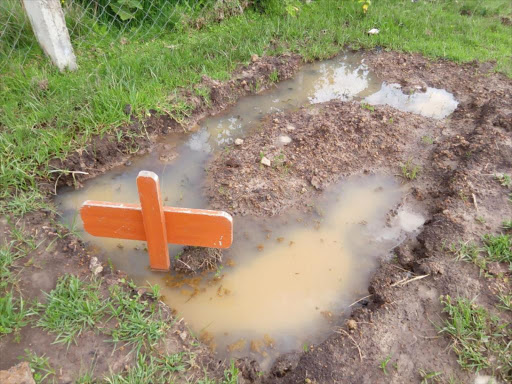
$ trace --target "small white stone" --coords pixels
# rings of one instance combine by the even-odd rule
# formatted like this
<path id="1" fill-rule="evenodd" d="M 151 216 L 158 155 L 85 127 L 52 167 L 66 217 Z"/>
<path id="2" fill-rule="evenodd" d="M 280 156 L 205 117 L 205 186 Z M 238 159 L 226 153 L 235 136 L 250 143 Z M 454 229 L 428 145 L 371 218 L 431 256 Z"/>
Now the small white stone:
<path id="1" fill-rule="evenodd" d="M 297 128 L 296 127 L 290 124 L 288 124 L 286 128 L 288 131 L 293 131 Z"/>
<path id="2" fill-rule="evenodd" d="M 96 276 L 102 272 L 103 271 L 103 267 L 99 261 L 97 257 L 92 257 L 90 261 L 89 268 L 92 273 Z"/>
<path id="3" fill-rule="evenodd" d="M 236 138 L 238 139 L 235 139 L 234 144 L 237 146 L 239 146 L 243 144 L 244 142 L 244 140 L 240 138 Z"/>
<path id="4" fill-rule="evenodd" d="M 289 136 L 285 135 L 281 135 L 283 136 L 279 136 L 279 143 L 283 145 L 287 145 L 287 144 L 291 143 L 292 139 Z"/>
<path id="5" fill-rule="evenodd" d="M 369 30 L 368 33 L 370 35 L 374 35 L 379 34 L 380 30 L 379 32 L 379 29 L 375 28 L 373 28 Z"/>
<path id="6" fill-rule="evenodd" d="M 261 164 L 262 164 L 266 166 L 271 166 L 271 162 L 268 158 L 264 157 L 263 156 L 261 160 Z"/>

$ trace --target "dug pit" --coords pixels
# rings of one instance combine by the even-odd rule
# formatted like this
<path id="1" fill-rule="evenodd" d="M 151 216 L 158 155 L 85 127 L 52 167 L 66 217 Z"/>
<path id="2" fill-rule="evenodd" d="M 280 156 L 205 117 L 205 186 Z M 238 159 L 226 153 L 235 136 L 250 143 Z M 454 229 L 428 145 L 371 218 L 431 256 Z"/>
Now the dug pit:
<path id="1" fill-rule="evenodd" d="M 344 179 L 309 201 L 310 211 L 291 209 L 275 217 L 266 219 L 249 214 L 235 217 L 235 240 L 232 248 L 224 254 L 224 268 L 219 264 L 216 270 L 191 276 L 175 273 L 163 274 L 149 271 L 144 243 L 94 238 L 83 233 L 84 238 L 104 259 L 108 259 L 138 284 L 160 284 L 165 302 L 185 319 L 195 333 L 222 357 L 251 356 L 267 367 L 278 355 L 288 351 L 306 349 L 326 336 L 350 308 L 350 304 L 366 294 L 366 287 L 379 258 L 389 257 L 391 249 L 422 225 L 424 220 L 419 209 L 407 197 L 410 191 L 399 183 L 393 175 L 366 176 Z M 374 105 L 387 104 L 400 110 L 418 113 L 430 118 L 441 119 L 457 108 L 457 101 L 447 91 L 427 87 L 404 91 L 398 85 L 382 83 L 370 72 L 360 54 L 349 54 L 327 61 L 305 65 L 293 79 L 285 81 L 262 93 L 244 98 L 225 113 L 206 119 L 190 134 L 170 134 L 148 155 L 133 159 L 129 165 L 119 167 L 85 183 L 85 187 L 77 191 L 61 190 L 56 198 L 66 224 L 82 229 L 77 213 L 82 202 L 88 199 L 133 203 L 138 201 L 134 180 L 141 169 L 154 171 L 160 176 L 165 205 L 199 208 L 209 207 L 212 193 L 203 194 L 210 158 L 226 155 L 228 159 L 236 138 L 244 138 L 258 132 L 262 121 L 273 113 L 280 113 L 331 101 L 354 101 L 369 109 Z M 289 139 L 276 138 L 279 147 L 289 145 L 295 128 L 288 125 Z M 180 262 L 181 247 L 170 245 L 174 265 Z M 230 187 L 220 185 L 215 192 L 223 196 Z M 286 177 L 286 163 L 282 162 L 282 177 Z M 236 169 L 239 165 L 235 157 L 230 167 Z M 219 207 L 229 211 L 231 206 Z"/>

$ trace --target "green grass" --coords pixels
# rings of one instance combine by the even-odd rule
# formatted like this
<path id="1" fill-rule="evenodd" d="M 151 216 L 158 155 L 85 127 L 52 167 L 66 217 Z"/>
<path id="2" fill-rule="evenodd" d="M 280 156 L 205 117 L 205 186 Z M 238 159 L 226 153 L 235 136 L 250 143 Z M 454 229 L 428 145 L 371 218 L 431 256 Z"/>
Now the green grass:
<path id="1" fill-rule="evenodd" d="M 455 256 L 456 260 L 461 261 L 471 262 L 478 266 L 481 271 L 487 271 L 487 263 L 494 262 L 512 263 L 512 239 L 510 234 L 499 234 L 497 235 L 487 234 L 482 237 L 483 246 L 479 246 L 475 243 L 470 241 L 453 244 L 449 247 L 450 252 Z"/>
<path id="2" fill-rule="evenodd" d="M 480 256 L 481 252 L 481 249 L 476 243 L 468 241 L 464 242 L 460 240 L 458 244 L 451 244 L 449 248 L 450 252 L 454 255 L 457 261 L 462 261 L 471 262 L 477 265 L 481 269 L 486 270 L 486 264 L 485 260 Z"/>
<path id="3" fill-rule="evenodd" d="M 426 384 L 439 383 L 443 374 L 442 372 L 431 371 L 427 371 L 421 368 L 418 371 L 418 372 L 422 379 L 421 384 Z"/>
<path id="4" fill-rule="evenodd" d="M 0 293 L 6 292 L 9 287 L 17 284 L 18 273 L 21 271 L 22 267 L 14 263 L 18 260 L 26 256 L 32 251 L 38 248 L 39 244 L 36 244 L 34 239 L 24 233 L 24 230 L 11 225 L 10 228 L 11 241 L 0 243 Z"/>
<path id="5" fill-rule="evenodd" d="M 56 373 L 55 369 L 50 365 L 49 360 L 44 354 L 40 356 L 35 353 L 31 351 L 26 349 L 25 352 L 25 356 L 22 357 L 22 359 L 28 362 L 30 366 L 33 376 L 34 381 L 38 384 L 45 382 L 45 383 L 50 382 L 49 378 L 55 379 Z M 55 383 L 55 380 L 50 381 Z"/>
<path id="6" fill-rule="evenodd" d="M 76 343 L 76 339 L 85 329 L 94 329 L 103 318 L 106 305 L 105 301 L 101 298 L 99 281 L 93 281 L 89 283 L 81 281 L 78 277 L 71 275 L 66 275 L 60 278 L 55 289 L 46 294 L 46 303 L 39 305 L 42 312 L 40 319 L 37 322 L 37 326 L 41 327 L 49 332 L 56 333 L 55 343 L 65 343 L 69 346 L 72 342 Z"/>
<path id="7" fill-rule="evenodd" d="M 300 3 L 298 12 L 264 12 L 248 9 L 242 14 L 226 19 L 219 23 L 209 23 L 200 29 L 191 28 L 192 24 L 174 20 L 162 36 L 150 39 L 135 36 L 125 44 L 120 44 L 118 35 L 99 30 L 100 36 L 83 34 L 73 40 L 80 70 L 73 73 L 61 73 L 51 66 L 38 48 L 28 50 L 31 40 L 19 42 L 17 49 L 23 54 L 13 56 L 1 71 L 0 79 L 0 211 L 20 214 L 43 207 L 38 182 L 69 170 L 57 170 L 49 164 L 51 160 L 65 158 L 70 151 L 84 146 L 92 136 L 113 132 L 121 125 L 128 123 L 129 117 L 123 113 L 124 105 L 130 104 L 135 115 L 143 119 L 150 108 L 183 120 L 192 107 L 179 97 L 178 88 L 193 89 L 203 74 L 221 80 L 226 80 L 237 65 L 249 62 L 251 55 L 274 55 L 286 52 L 296 52 L 309 59 L 330 57 L 348 44 L 353 48 L 371 48 L 377 46 L 408 52 L 419 52 L 429 57 L 450 59 L 459 62 L 475 60 L 486 61 L 495 60 L 499 71 L 512 75 L 510 52 L 512 37 L 509 27 L 500 23 L 500 16 L 510 16 L 511 8 L 509 0 L 469 1 L 441 0 L 432 2 L 403 0 L 374 0 L 365 17 L 357 1 L 319 0 L 308 4 Z M 380 28 L 380 35 L 369 36 L 366 32 L 373 27 Z M 185 19 L 194 17 L 181 9 L 176 14 Z M 471 15 L 461 15 L 462 8 L 471 10 Z M 19 58 L 29 56 L 22 66 Z M 24 31 L 25 40 L 31 31 Z"/>
<path id="8" fill-rule="evenodd" d="M 496 174 L 495 177 L 498 182 L 504 187 L 508 188 L 512 186 L 512 179 L 510 175 L 506 174 Z"/>
<path id="9" fill-rule="evenodd" d="M 124 290 L 118 286 L 112 286 L 110 290 L 110 298 L 107 305 L 107 310 L 110 315 L 117 323 L 115 327 L 109 331 L 113 343 L 124 342 L 133 346 L 139 352 L 144 345 L 147 348 L 155 345 L 165 333 L 170 326 L 169 320 L 164 319 L 157 302 L 151 302 L 142 298 L 140 293 L 131 293 Z"/>
<path id="10" fill-rule="evenodd" d="M 416 179 L 420 171 L 420 166 L 413 164 L 409 159 L 406 163 L 401 166 L 401 173 L 402 177 L 408 180 L 412 181 Z"/>
<path id="11" fill-rule="evenodd" d="M 387 356 L 384 360 L 382 360 L 379 366 L 379 368 L 383 371 L 384 375 L 386 375 L 388 374 L 387 369 L 387 367 L 392 357 L 391 356 Z"/>
<path id="12" fill-rule="evenodd" d="M 34 239 L 26 236 L 23 230 L 11 225 L 10 232 L 12 241 L 0 244 L 0 337 L 12 333 L 17 333 L 20 329 L 28 324 L 32 321 L 32 317 L 36 312 L 26 302 L 19 292 L 19 276 L 22 266 L 16 265 L 16 261 L 24 257 L 31 251 L 35 250 L 38 246 Z"/>
<path id="13" fill-rule="evenodd" d="M 497 296 L 497 297 L 499 301 L 498 308 L 508 311 L 512 311 L 512 294 L 508 294 L 500 293 Z"/>
<path id="14" fill-rule="evenodd" d="M 506 322 L 502 322 L 499 318 L 490 314 L 483 308 L 476 305 L 470 300 L 463 298 L 452 298 L 448 296 L 441 296 L 441 302 L 444 306 L 443 311 L 448 317 L 440 328 L 441 332 L 450 336 L 453 340 L 452 347 L 458 358 L 458 362 L 463 369 L 473 370 L 477 372 L 484 370 L 491 373 L 507 382 L 512 379 L 512 331 Z"/>
<path id="15" fill-rule="evenodd" d="M 172 376 L 175 371 L 175 366 L 170 366 L 164 363 L 163 361 L 152 355 L 146 355 L 142 353 L 138 355 L 136 364 L 125 372 L 119 374 L 115 374 L 105 379 L 105 382 L 109 384 L 131 384 L 146 383 L 165 384 L 171 382 Z M 183 369 L 185 369 L 185 365 L 182 365 Z"/>
<path id="16" fill-rule="evenodd" d="M 484 249 L 487 253 L 486 258 L 492 261 L 501 262 L 512 263 L 512 242 L 511 235 L 507 234 L 492 235 L 488 234 L 483 236 Z"/>
<path id="17" fill-rule="evenodd" d="M 0 295 L 0 337 L 7 334 L 19 332 L 20 329 L 28 324 L 32 320 L 31 316 L 35 314 L 34 310 L 27 307 L 22 297 L 16 298 L 12 292 L 8 292 L 3 295 Z"/>
<path id="18" fill-rule="evenodd" d="M 14 262 L 18 259 L 24 256 L 24 254 L 14 247 L 13 242 L 8 244 L 4 244 L 0 246 L 0 291 L 4 291 L 10 285 L 14 284 L 16 281 L 16 274 L 14 270 Z"/>
<path id="19" fill-rule="evenodd" d="M 187 377 L 189 369 L 197 366 L 195 360 L 195 355 L 191 353 L 180 353 L 158 356 L 141 353 L 137 356 L 136 364 L 125 371 L 120 373 L 112 374 L 103 381 L 108 384 L 138 384 L 145 383 L 164 384 L 178 382 L 177 377 Z M 237 384 L 239 372 L 235 366 L 233 361 L 231 361 L 229 368 L 224 371 L 224 376 L 219 384 Z M 207 384 L 217 384 L 215 380 L 211 379 L 205 374 L 204 378 L 193 382 Z M 190 377 L 186 382 L 190 382 Z"/>

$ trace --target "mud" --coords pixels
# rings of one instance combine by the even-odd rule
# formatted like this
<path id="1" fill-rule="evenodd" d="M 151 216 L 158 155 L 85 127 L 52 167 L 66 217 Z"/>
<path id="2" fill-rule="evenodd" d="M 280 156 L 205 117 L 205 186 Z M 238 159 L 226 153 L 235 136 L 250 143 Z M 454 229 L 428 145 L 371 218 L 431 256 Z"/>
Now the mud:
<path id="1" fill-rule="evenodd" d="M 357 102 L 332 101 L 268 117 L 241 145 L 217 155 L 210 164 L 205 192 L 213 208 L 224 209 L 235 215 L 275 216 L 293 207 L 306 212 L 312 208 L 306 205 L 331 185 L 350 175 L 378 173 L 400 178 L 411 190 L 409 198 L 424 209 L 429 218 L 420 234 L 395 249 L 396 258 L 384 257 L 361 300 L 351 306 L 350 323 L 339 325 L 323 342 L 309 347 L 307 352 L 298 352 L 281 356 L 264 376 L 259 374 L 260 366 L 249 358 L 237 361 L 245 380 L 270 383 L 421 383 L 419 369 L 442 372 L 445 383 L 450 377 L 464 383 L 475 382 L 475 375 L 460 368 L 450 347 L 450 339 L 439 334 L 434 325 L 442 322 L 440 294 L 475 298 L 476 303 L 494 311 L 497 287 L 511 291 L 510 272 L 504 269 L 505 278 L 484 279 L 475 265 L 455 261 L 445 244 L 478 238 L 485 233 L 501 232 L 501 221 L 512 218 L 512 206 L 508 201 L 510 191 L 495 180 L 494 173 L 512 173 L 512 80 L 492 72 L 492 64 L 457 64 L 446 61 L 432 61 L 417 55 L 373 51 L 365 53 L 367 64 L 384 82 L 401 84 L 403 91 L 419 92 L 423 87 L 442 88 L 453 94 L 459 103 L 454 113 L 443 119 L 434 119 L 377 105 L 370 108 Z M 86 276 L 90 251 L 71 235 L 57 241 L 54 248 L 29 255 L 37 263 L 23 268 L 21 288 L 27 297 L 41 297 L 41 289 L 51 290 L 60 274 L 72 272 Z M 19 344 L 10 336 L 0 340 L 1 351 L 8 351 L 0 363 L 0 369 L 15 365 L 24 348 L 31 347 L 59 362 L 68 378 L 59 381 L 68 383 L 81 366 L 81 358 L 103 340 L 92 334 L 68 351 L 60 346 L 47 347 L 52 341 L 43 331 L 27 328 L 22 331 Z M 90 177 L 126 160 L 127 155 L 117 152 L 118 144 L 95 153 L 101 139 L 81 154 L 72 154 L 58 168 L 90 171 Z M 212 83 L 212 100 L 218 111 L 233 101 L 235 97 L 249 91 L 239 78 L 225 85 Z M 49 213 L 40 213 L 24 219 L 25 229 L 45 241 L 55 237 L 55 218 Z M 253 62 L 267 78 L 274 68 L 268 60 L 282 60 L 283 76 L 291 75 L 299 63 L 297 56 Z M 97 371 L 104 372 L 124 355 L 110 356 L 111 350 L 103 344 L 98 356 L 106 356 Z M 401 165 L 408 162 L 421 167 L 416 180 L 402 179 Z M 182 340 L 179 329 L 169 344 L 178 351 L 196 346 L 191 339 Z M 210 371 L 222 369 L 204 347 L 199 354 Z M 182 129 L 170 121 L 149 129 L 156 136 L 170 127 L 173 132 Z M 196 118 L 213 112 L 199 100 Z M 391 355 L 389 374 L 385 376 L 378 365 Z M 271 162 L 270 168 L 260 163 L 262 151 Z M 59 183 L 73 183 L 73 177 L 61 176 Z M 278 138 L 285 135 L 292 140 L 284 146 Z M 512 321 L 510 313 L 501 313 L 507 323 Z M 83 175 L 75 175 L 79 184 Z M 221 185 L 226 193 L 217 193 Z"/>
<path id="2" fill-rule="evenodd" d="M 307 199 L 347 174 L 385 172 L 401 176 L 400 165 L 410 162 L 421 167 L 418 178 L 409 182 L 414 199 L 431 213 L 420 235 L 395 249 L 396 259 L 384 260 L 369 285 L 367 297 L 354 306 L 351 327 L 344 327 L 307 352 L 276 362 L 263 382 L 282 383 L 316 382 L 321 383 L 405 383 L 422 381 L 418 369 L 443 372 L 443 381 L 453 377 L 462 382 L 473 382 L 476 375 L 459 369 L 447 338 L 439 335 L 434 325 L 443 322 L 438 296 L 445 294 L 475 298 L 477 303 L 493 311 L 497 301 L 495 295 L 498 284 L 510 292 L 510 280 L 496 281 L 480 278 L 477 267 L 456 261 L 445 245 L 482 237 L 484 233 L 501 232 L 501 222 L 512 215 L 512 208 L 508 200 L 508 191 L 495 180 L 494 173 L 510 173 L 512 165 L 512 140 L 510 124 L 512 120 L 512 81 L 500 75 L 489 73 L 489 66 L 476 64 L 460 65 L 444 61 L 432 62 L 420 56 L 373 52 L 367 54 L 368 66 L 387 81 L 414 90 L 427 86 L 447 89 L 460 102 L 452 116 L 436 120 L 377 106 L 372 110 L 358 103 L 332 102 L 285 114 L 276 114 L 263 124 L 258 134 L 246 138 L 242 147 L 236 148 L 227 156 L 218 156 L 211 166 L 211 179 L 207 191 L 214 207 L 228 209 L 237 214 L 277 215 L 293 206 L 304 206 Z M 389 355 L 397 367 L 386 377 L 378 365 Z M 271 167 L 261 166 L 258 161 L 261 151 L 276 165 Z M 292 140 L 287 146 L 276 146 L 276 139 L 286 133 Z M 228 192 L 222 195 L 214 194 L 214 187 L 223 184 Z M 277 160 L 284 158 L 287 166 L 284 175 Z M 423 278 L 402 285 L 413 277 Z M 511 314 L 502 314 L 509 323 Z"/>

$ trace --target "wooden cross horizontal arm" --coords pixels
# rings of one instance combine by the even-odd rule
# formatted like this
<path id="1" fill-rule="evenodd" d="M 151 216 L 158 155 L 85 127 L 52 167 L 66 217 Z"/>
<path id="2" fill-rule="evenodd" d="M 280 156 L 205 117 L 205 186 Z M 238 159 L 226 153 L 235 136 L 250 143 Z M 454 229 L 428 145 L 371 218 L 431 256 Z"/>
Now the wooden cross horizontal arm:
<path id="1" fill-rule="evenodd" d="M 150 266 L 153 270 L 168 271 L 170 267 L 168 243 L 195 246 L 217 248 L 230 248 L 233 238 L 233 229 L 232 216 L 222 211 L 168 207 L 163 207 L 158 176 L 154 173 L 149 171 L 140 171 L 137 177 L 137 186 L 141 205 L 95 201 L 85 201 L 82 206 L 80 212 L 85 231 L 94 236 L 123 239 L 147 241 Z"/>
<path id="2" fill-rule="evenodd" d="M 232 245 L 233 233 L 232 217 L 225 212 L 208 210 L 168 207 L 163 207 L 167 239 L 167 243 L 216 248 L 228 248 Z M 84 228 L 89 234 L 100 237 L 104 237 L 143 241 L 147 241 L 143 220 L 141 205 L 93 201 L 84 201 L 80 213 L 84 224 Z"/>

